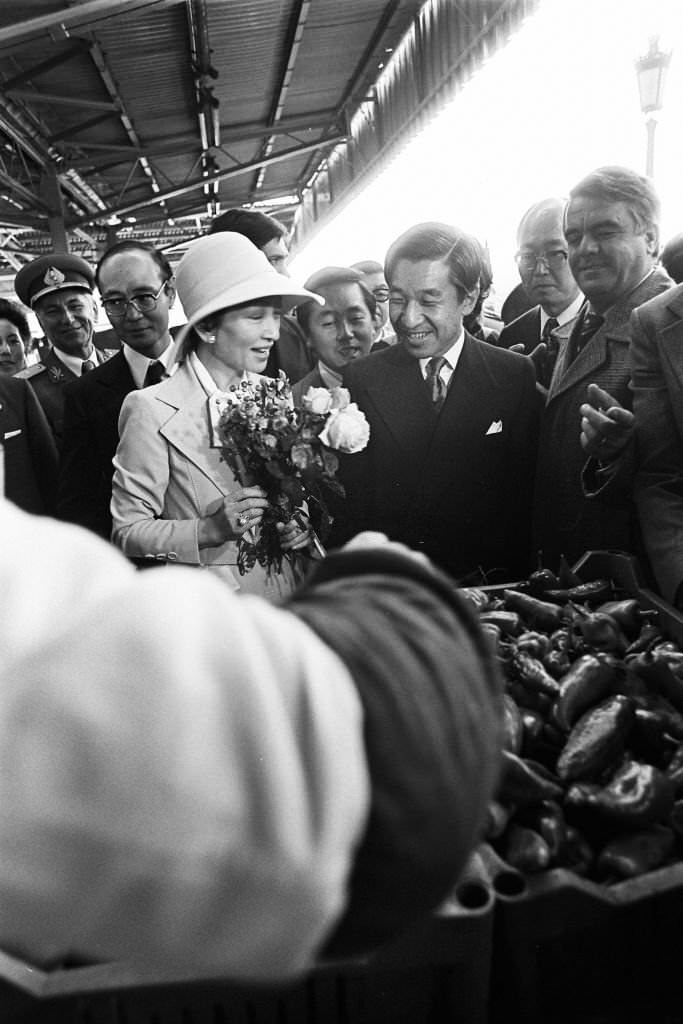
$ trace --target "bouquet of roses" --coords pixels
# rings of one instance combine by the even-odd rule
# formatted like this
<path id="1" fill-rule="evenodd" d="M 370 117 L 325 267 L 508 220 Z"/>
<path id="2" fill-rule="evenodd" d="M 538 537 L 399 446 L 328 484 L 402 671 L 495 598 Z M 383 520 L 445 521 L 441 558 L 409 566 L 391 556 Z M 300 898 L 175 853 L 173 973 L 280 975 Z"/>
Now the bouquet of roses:
<path id="1" fill-rule="evenodd" d="M 313 532 L 313 541 L 318 553 L 325 554 L 320 539 L 325 540 L 333 521 L 325 499 L 331 495 L 344 496 L 344 489 L 336 477 L 339 463 L 336 451 L 355 453 L 366 447 L 369 437 L 369 426 L 364 415 L 351 400 L 347 389 L 310 388 L 303 397 L 302 408 L 293 408 L 290 383 L 282 376 L 279 380 L 243 381 L 231 388 L 218 424 L 222 455 L 242 486 L 260 486 L 265 490 L 269 503 L 259 527 L 242 536 L 238 543 L 238 568 L 242 575 L 258 563 L 271 571 L 279 571 L 284 557 L 294 558 L 296 553 L 282 551 L 276 524 L 307 513 Z"/>

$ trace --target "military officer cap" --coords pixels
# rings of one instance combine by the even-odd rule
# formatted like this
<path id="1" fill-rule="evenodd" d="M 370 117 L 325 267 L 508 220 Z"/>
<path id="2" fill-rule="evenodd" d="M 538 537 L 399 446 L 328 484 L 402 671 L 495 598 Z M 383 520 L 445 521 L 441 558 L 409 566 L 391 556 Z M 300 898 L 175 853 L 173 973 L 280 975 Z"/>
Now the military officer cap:
<path id="1" fill-rule="evenodd" d="M 39 257 L 22 268 L 15 277 L 14 286 L 17 296 L 27 307 L 32 307 L 37 300 L 48 294 L 67 289 L 80 289 L 93 292 L 95 284 L 94 270 L 85 260 L 75 255 L 60 253 L 56 253 Z"/>

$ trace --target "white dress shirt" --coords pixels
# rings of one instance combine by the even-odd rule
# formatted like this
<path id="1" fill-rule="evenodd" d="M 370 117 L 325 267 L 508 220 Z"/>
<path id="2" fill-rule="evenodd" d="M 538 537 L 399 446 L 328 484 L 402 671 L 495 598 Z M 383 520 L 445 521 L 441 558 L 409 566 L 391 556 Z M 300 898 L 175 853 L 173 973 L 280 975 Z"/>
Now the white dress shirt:
<path id="1" fill-rule="evenodd" d="M 122 346 L 123 353 L 137 389 L 142 389 L 149 366 L 157 361 L 163 364 L 167 376 L 171 376 L 177 366 L 176 359 L 176 345 L 170 337 L 169 342 L 161 355 L 153 359 L 141 354 L 124 342 Z"/>
<path id="2" fill-rule="evenodd" d="M 464 328 L 455 343 L 445 352 L 442 355 L 445 361 L 440 370 L 439 376 L 448 387 L 460 357 L 464 343 Z M 423 378 L 427 380 L 427 367 L 433 356 L 419 360 L 420 368 Z"/>

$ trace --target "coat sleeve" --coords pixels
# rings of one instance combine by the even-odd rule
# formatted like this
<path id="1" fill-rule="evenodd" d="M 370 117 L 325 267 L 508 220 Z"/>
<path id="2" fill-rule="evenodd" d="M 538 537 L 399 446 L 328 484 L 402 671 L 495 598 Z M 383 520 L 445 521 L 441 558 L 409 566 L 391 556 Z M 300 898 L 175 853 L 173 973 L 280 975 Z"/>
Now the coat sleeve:
<path id="1" fill-rule="evenodd" d="M 5 604 L 0 629 L 0 947 L 37 963 L 53 962 L 69 953 L 99 961 L 115 959 L 176 974 L 184 969 L 240 978 L 278 978 L 307 967 L 345 906 L 349 873 L 368 813 L 368 779 L 362 736 L 362 713 L 355 686 L 342 660 L 297 615 L 253 597 L 236 597 L 221 583 L 189 569 L 175 568 L 171 587 L 165 573 L 136 573 L 115 550 L 93 535 L 65 524 L 28 516 L 0 498 L 0 525 L 13 542 L 0 550 L 0 586 Z M 55 615 L 55 608 L 78 608 L 78 615 Z"/>
<path id="2" fill-rule="evenodd" d="M 371 813 L 352 873 L 348 907 L 326 948 L 329 955 L 358 954 L 386 941 L 438 906 L 449 893 L 479 836 L 486 807 L 497 779 L 501 744 L 501 686 L 497 669 L 470 611 L 456 595 L 452 581 L 402 555 L 348 551 L 329 556 L 318 568 L 306 588 L 295 595 L 289 606 L 332 648 L 346 665 L 359 691 L 365 718 L 364 734 L 372 789 Z"/>
<path id="3" fill-rule="evenodd" d="M 161 435 L 152 404 L 145 392 L 132 392 L 124 399 L 119 420 L 119 444 L 113 461 L 114 467 L 111 508 L 112 518 L 112 541 L 130 557 L 142 558 L 159 553 L 174 552 L 180 563 L 200 564 L 197 517 L 182 519 L 162 519 L 170 477 L 170 466 L 167 440 Z"/>
<path id="4" fill-rule="evenodd" d="M 662 367 L 655 323 L 642 309 L 631 314 L 632 336 L 631 352 L 638 469 L 635 481 L 635 498 L 644 542 L 656 580 L 664 597 L 673 603 L 683 578 L 683 448 Z"/>
<path id="5" fill-rule="evenodd" d="M 98 498 L 101 469 L 95 452 L 80 380 L 64 387 L 64 428 L 60 461 L 57 511 L 59 518 L 88 528 L 108 539 L 107 531 L 108 521 L 104 524 L 98 510 Z"/>
<path id="6" fill-rule="evenodd" d="M 57 496 L 58 453 L 48 420 L 30 384 L 27 381 L 25 398 L 26 406 L 26 417 L 32 463 L 46 514 L 54 514 Z"/>

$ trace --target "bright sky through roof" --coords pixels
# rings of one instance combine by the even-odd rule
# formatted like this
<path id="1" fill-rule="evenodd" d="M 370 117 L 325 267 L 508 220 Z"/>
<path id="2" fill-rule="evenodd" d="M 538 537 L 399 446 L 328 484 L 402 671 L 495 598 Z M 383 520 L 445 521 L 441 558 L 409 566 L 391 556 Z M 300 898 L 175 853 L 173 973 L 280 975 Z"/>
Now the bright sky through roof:
<path id="1" fill-rule="evenodd" d="M 292 259 L 290 273 L 301 279 L 326 264 L 345 265 L 364 258 L 382 259 L 389 244 L 407 227 L 422 220 L 440 220 L 459 225 L 489 244 L 498 301 L 519 281 L 514 261 L 516 226 L 530 203 L 549 195 L 564 195 L 585 173 L 603 164 L 623 164 L 645 173 L 646 124 L 640 106 L 634 61 L 648 51 L 650 36 L 659 35 L 659 49 L 672 52 L 655 138 L 654 179 L 662 201 L 662 242 L 683 229 L 683 5 L 682 0 L 542 0 L 540 7 L 503 50 L 482 67 L 445 111 L 395 159 L 391 166 Z"/>

